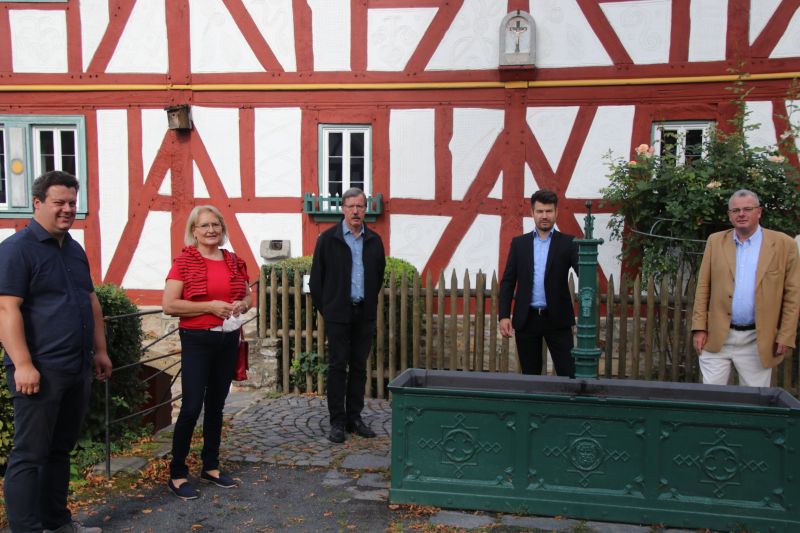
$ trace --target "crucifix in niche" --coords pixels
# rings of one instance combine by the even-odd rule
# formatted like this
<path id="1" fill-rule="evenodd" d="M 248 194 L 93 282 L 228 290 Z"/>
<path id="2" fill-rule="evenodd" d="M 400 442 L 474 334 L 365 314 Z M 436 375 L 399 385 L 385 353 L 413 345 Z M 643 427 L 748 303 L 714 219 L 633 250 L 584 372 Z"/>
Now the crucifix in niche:
<path id="1" fill-rule="evenodd" d="M 508 66 L 521 67 L 528 66 L 533 68 L 535 60 L 535 28 L 533 18 L 526 12 L 517 10 L 506 15 L 501 24 L 500 31 L 500 54 L 499 63 L 500 67 Z"/>

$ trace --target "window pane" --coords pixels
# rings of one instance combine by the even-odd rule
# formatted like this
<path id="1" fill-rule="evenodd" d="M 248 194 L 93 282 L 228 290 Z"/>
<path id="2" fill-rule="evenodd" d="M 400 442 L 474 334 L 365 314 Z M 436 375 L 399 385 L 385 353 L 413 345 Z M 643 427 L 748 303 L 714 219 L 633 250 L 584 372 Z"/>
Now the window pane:
<path id="1" fill-rule="evenodd" d="M 660 155 L 663 157 L 668 156 L 675 157 L 677 153 L 678 134 L 678 130 L 672 130 L 662 129 L 661 136 Z"/>
<path id="2" fill-rule="evenodd" d="M 363 132 L 356 132 L 351 134 L 351 139 L 350 153 L 351 157 L 364 157 L 364 138 L 365 136 Z"/>
<path id="3" fill-rule="evenodd" d="M 54 131 L 39 131 L 40 167 L 41 173 L 55 170 L 54 141 Z"/>
<path id="4" fill-rule="evenodd" d="M 687 165 L 698 159 L 700 159 L 702 155 L 702 150 L 703 134 L 702 130 L 698 130 L 687 130 L 685 139 L 686 143 L 685 154 L 685 161 Z"/>
<path id="5" fill-rule="evenodd" d="M 353 157 L 350 161 L 350 187 L 357 187 L 364 190 L 364 157 Z"/>
<path id="6" fill-rule="evenodd" d="M 340 157 L 343 155 L 342 150 L 343 137 L 342 133 L 338 132 L 332 132 L 328 134 L 328 157 Z"/>
<path id="7" fill-rule="evenodd" d="M 61 151 L 62 155 L 69 155 L 74 156 L 76 153 L 75 132 L 70 130 L 60 131 Z"/>
<path id="8" fill-rule="evenodd" d="M 329 181 L 328 186 L 328 196 L 337 196 L 341 197 L 343 193 L 342 188 L 342 182 L 333 182 Z"/>
<path id="9" fill-rule="evenodd" d="M 6 188 L 6 162 L 5 147 L 4 130 L 0 130 L 0 203 L 7 203 Z"/>

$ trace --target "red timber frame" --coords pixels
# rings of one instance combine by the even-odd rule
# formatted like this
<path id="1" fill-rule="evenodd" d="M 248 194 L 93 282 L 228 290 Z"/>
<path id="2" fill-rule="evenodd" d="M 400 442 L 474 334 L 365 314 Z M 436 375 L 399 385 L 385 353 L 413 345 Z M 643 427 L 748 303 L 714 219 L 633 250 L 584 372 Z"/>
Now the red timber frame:
<path id="1" fill-rule="evenodd" d="M 166 5 L 169 68 L 167 74 L 110 74 L 105 72 L 134 8 L 134 0 L 109 0 L 110 22 L 88 67 L 81 69 L 80 3 L 73 0 L 67 3 L 0 3 L 0 113 L 79 114 L 86 116 L 89 209 L 85 220 L 76 221 L 75 228 L 84 230 L 90 264 L 97 281 L 121 283 L 141 237 L 145 219 L 151 210 L 172 213 L 171 248 L 174 255 L 182 246 L 184 220 L 195 203 L 214 203 L 228 220 L 231 245 L 246 259 L 252 277 L 259 267 L 234 216 L 239 213 L 302 213 L 302 197 L 255 197 L 255 149 L 253 136 L 256 107 L 296 107 L 301 109 L 301 191 L 318 192 L 318 123 L 371 124 L 373 191 L 384 193 L 385 213 L 371 226 L 382 235 L 391 255 L 389 214 L 442 215 L 452 217 L 422 273 L 436 276 L 448 265 L 461 239 L 479 214 L 500 215 L 500 273 L 511 238 L 521 232 L 523 218 L 530 215 L 528 199 L 523 197 L 525 164 L 530 166 L 539 186 L 555 190 L 560 196 L 558 225 L 563 231 L 580 236 L 583 232 L 574 215 L 583 212 L 586 198 L 564 197 L 599 105 L 635 105 L 631 148 L 649 141 L 654 120 L 711 119 L 724 126 L 735 111 L 726 82 L 713 77 L 729 75 L 731 68 L 754 75 L 800 71 L 800 58 L 769 59 L 800 1 L 783 0 L 751 46 L 748 39 L 750 5 L 757 0 L 729 0 L 725 61 L 689 63 L 690 0 L 673 0 L 669 64 L 635 65 L 601 9 L 601 4 L 631 0 L 577 0 L 577 5 L 612 61 L 612 66 L 543 69 L 531 70 L 525 81 L 504 83 L 498 70 L 433 72 L 424 70 L 465 1 L 461 0 L 351 0 L 351 70 L 347 72 L 313 72 L 312 12 L 306 0 L 292 0 L 297 72 L 285 72 L 241 0 L 222 0 L 266 73 L 192 74 L 190 67 L 189 18 L 190 0 L 170 0 Z M 166 130 L 153 166 L 143 169 L 141 110 L 181 104 L 239 109 L 241 198 L 228 198 L 199 130 L 183 133 Z M 101 281 L 100 246 L 97 110 L 127 109 L 128 131 L 129 219 L 105 275 Z M 392 109 L 433 109 L 435 114 L 435 197 L 429 201 L 390 197 L 389 118 Z M 67 12 L 67 74 L 25 74 L 12 72 L 9 9 L 32 8 Z M 367 72 L 367 15 L 369 8 L 436 7 L 437 12 L 402 72 Z M 504 126 L 462 200 L 452 200 L 452 155 L 449 149 L 454 108 L 475 107 L 504 110 Z M 526 109 L 539 106 L 578 106 L 577 116 L 558 167 L 551 168 L 537 140 L 526 123 Z M 791 84 L 790 76 L 745 82 L 749 99 L 772 101 L 777 132 L 787 130 L 785 101 Z M 317 235 L 328 226 L 303 215 L 303 254 L 311 254 Z M 194 199 L 192 162 L 196 163 L 205 180 L 211 200 Z M 141 304 L 159 304 L 160 290 L 131 290 Z M 503 174 L 503 200 L 488 197 L 501 170 Z M 20 228 L 27 224 L 27 218 L 2 218 L 0 228 Z M 528 0 L 507 0 L 507 10 L 530 9 Z M 171 176 L 171 195 L 158 194 L 168 170 Z M 230 84 L 224 91 L 202 87 L 211 84 Z M 610 212 L 611 207 L 595 203 L 595 212 Z M 457 87 L 463 82 L 485 83 L 479 87 Z M 398 83 L 420 84 L 419 88 L 396 87 Z M 339 85 L 319 91 L 318 84 Z M 345 87 L 353 83 L 364 84 L 359 89 Z M 106 89 L 115 84 L 131 89 Z"/>

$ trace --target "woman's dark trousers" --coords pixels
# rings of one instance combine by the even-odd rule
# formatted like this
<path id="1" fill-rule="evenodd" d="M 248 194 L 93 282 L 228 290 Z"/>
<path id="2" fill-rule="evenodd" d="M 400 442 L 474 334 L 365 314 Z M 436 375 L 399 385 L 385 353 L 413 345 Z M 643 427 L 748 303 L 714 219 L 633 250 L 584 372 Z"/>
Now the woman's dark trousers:
<path id="1" fill-rule="evenodd" d="M 177 479 L 188 477 L 188 468 L 185 461 L 190 449 L 192 435 L 201 410 L 204 412 L 203 423 L 203 447 L 201 455 L 204 471 L 218 469 L 223 410 L 233 377 L 238 351 L 239 331 L 225 332 L 202 330 L 195 330 L 180 328 L 182 356 L 181 382 L 182 386 L 182 403 L 173 434 L 172 459 L 170 466 L 170 478 Z"/>

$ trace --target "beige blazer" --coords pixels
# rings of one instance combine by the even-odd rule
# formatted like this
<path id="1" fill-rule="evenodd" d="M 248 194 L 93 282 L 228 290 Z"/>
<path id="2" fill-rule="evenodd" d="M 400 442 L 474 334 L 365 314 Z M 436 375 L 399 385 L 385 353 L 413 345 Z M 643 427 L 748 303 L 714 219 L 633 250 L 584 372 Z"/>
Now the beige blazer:
<path id="1" fill-rule="evenodd" d="M 783 361 L 783 356 L 775 356 L 775 342 L 794 348 L 800 307 L 800 268 L 797 243 L 790 237 L 783 233 L 762 228 L 763 236 L 756 274 L 755 303 L 755 317 L 757 345 L 763 368 L 771 368 Z M 736 250 L 732 229 L 712 234 L 708 239 L 699 272 L 692 319 L 692 330 L 708 331 L 708 338 L 704 349 L 713 353 L 720 351 L 729 332 L 736 265 Z"/>

